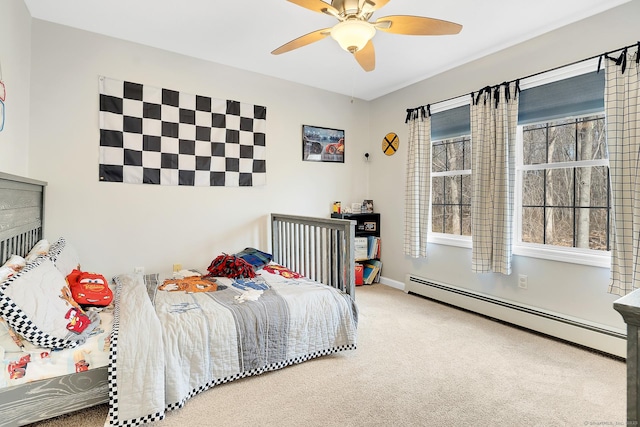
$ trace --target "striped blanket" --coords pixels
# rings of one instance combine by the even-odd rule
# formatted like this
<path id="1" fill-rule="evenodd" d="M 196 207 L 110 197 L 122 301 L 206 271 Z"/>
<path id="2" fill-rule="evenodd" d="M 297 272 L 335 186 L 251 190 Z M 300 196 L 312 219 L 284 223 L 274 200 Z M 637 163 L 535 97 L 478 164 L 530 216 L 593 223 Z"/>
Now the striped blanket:
<path id="1" fill-rule="evenodd" d="M 157 290 L 164 280 L 157 275 L 143 276 L 123 275 L 115 278 L 119 310 L 114 328 L 110 380 L 112 392 L 109 419 L 111 425 L 137 425 L 163 418 L 165 411 L 182 407 L 189 398 L 216 385 L 237 379 L 281 368 L 313 358 L 356 347 L 357 307 L 349 296 L 330 287 L 303 278 L 291 279 L 262 270 L 259 275 L 251 279 L 217 278 L 218 290 L 214 292 L 172 292 Z"/>

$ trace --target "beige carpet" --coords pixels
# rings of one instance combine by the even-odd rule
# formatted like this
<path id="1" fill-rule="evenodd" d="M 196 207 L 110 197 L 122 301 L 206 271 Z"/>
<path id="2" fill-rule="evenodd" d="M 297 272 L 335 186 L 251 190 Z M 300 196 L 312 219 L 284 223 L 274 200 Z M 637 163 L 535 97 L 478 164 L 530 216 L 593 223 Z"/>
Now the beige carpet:
<path id="1" fill-rule="evenodd" d="M 168 413 L 165 420 L 153 425 L 164 427 L 210 426 L 545 426 L 626 425 L 626 366 L 624 362 L 421 298 L 380 284 L 357 288 L 356 298 L 360 309 L 358 349 L 321 358 L 273 372 L 216 387 L 193 398 L 180 410 Z M 75 414 L 36 424 L 40 426 L 103 426 L 108 408 L 104 405 Z"/>

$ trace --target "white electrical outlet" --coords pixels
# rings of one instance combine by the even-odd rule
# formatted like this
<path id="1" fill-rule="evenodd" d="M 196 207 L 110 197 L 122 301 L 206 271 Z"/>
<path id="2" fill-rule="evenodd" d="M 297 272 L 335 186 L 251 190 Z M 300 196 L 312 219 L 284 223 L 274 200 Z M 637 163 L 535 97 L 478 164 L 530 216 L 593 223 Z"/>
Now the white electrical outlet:
<path id="1" fill-rule="evenodd" d="M 182 270 L 182 265 L 179 263 L 174 263 L 173 266 L 173 272 L 180 272 L 178 271 Z"/>
<path id="2" fill-rule="evenodd" d="M 518 277 L 518 284 L 519 288 L 524 289 L 528 289 L 528 279 L 527 275 L 521 274 Z"/>
<path id="3" fill-rule="evenodd" d="M 145 271 L 144 267 L 135 267 L 134 269 L 134 273 L 137 274 L 144 274 L 144 269 Z"/>

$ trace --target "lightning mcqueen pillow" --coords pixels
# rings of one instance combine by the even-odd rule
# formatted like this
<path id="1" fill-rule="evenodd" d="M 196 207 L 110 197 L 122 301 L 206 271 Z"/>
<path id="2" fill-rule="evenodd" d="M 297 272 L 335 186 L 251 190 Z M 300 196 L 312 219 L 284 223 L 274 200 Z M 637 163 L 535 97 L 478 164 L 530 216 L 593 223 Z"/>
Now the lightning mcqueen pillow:
<path id="1" fill-rule="evenodd" d="M 106 279 L 102 275 L 88 272 L 82 272 L 79 270 L 75 269 L 66 277 L 70 287 L 73 299 L 79 304 L 85 306 L 106 306 L 110 304 L 113 298 L 112 292 L 108 286 Z"/>

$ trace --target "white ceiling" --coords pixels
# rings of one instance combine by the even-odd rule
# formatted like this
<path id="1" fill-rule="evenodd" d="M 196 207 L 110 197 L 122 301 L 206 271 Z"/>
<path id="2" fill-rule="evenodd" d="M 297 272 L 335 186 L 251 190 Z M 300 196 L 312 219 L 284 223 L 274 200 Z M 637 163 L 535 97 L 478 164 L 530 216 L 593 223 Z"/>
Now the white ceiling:
<path id="1" fill-rule="evenodd" d="M 147 45 L 367 100 L 371 100 L 452 68 L 627 2 L 628 0 L 393 0 L 373 14 L 372 21 L 387 15 L 417 15 L 446 20 L 464 25 L 460 34 L 449 36 L 410 36 L 390 34 L 378 31 L 373 40 L 376 52 L 376 69 L 368 73 L 361 69 L 354 58 L 329 37 L 285 54 L 274 56 L 269 53 L 284 43 L 315 30 L 330 27 L 337 22 L 333 17 L 311 11 L 284 0 L 24 0 L 32 17 Z"/>

